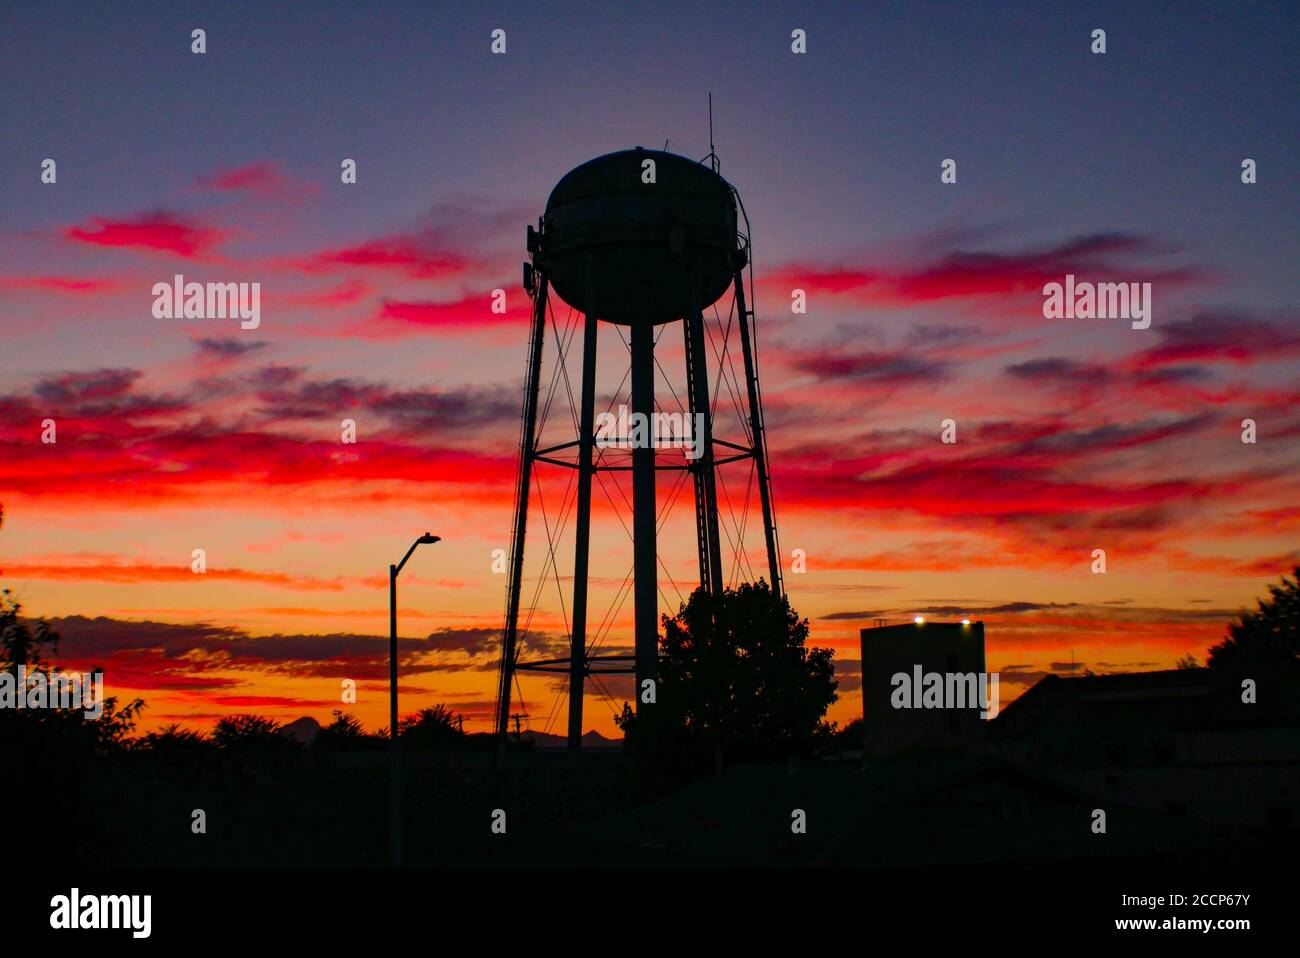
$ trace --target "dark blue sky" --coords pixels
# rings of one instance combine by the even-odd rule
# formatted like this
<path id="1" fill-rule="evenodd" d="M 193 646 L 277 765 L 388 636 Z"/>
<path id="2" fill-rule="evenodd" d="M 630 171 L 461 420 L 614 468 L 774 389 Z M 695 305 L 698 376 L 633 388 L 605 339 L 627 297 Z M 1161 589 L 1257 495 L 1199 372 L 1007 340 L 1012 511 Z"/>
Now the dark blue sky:
<path id="1" fill-rule="evenodd" d="M 537 205 L 561 172 L 591 155 L 638 143 L 706 153 L 705 96 L 714 91 L 718 150 L 762 230 L 760 254 L 826 259 L 947 224 L 1013 225 L 1017 238 L 1142 227 L 1230 269 L 1241 282 L 1239 296 L 1264 306 L 1291 300 L 1294 286 L 1278 279 L 1297 259 L 1297 20 L 1293 4 L 800 4 L 169 3 L 8 5 L 3 36 L 5 216 L 21 229 L 83 214 L 87 200 L 124 211 L 158 203 L 160 189 L 186 187 L 196 173 L 273 156 L 296 176 L 329 180 L 343 155 L 359 159 L 367 203 L 317 209 L 319 227 L 335 238 L 390 226 L 438 201 L 472 196 Z M 59 157 L 66 185 L 54 197 L 41 193 L 31 170 L 46 155 Z M 1243 192 L 1235 171 L 1245 155 L 1259 161 L 1261 189 Z M 938 163 L 947 156 L 959 162 L 958 190 L 939 189 Z M 208 30 L 209 53 L 192 56 L 187 33 L 196 25 Z M 508 31 L 508 55 L 489 55 L 489 32 L 498 25 Z M 788 35 L 795 26 L 809 31 L 809 54 L 791 55 Z M 1097 25 L 1108 30 L 1108 54 L 1089 53 L 1089 32 Z"/>

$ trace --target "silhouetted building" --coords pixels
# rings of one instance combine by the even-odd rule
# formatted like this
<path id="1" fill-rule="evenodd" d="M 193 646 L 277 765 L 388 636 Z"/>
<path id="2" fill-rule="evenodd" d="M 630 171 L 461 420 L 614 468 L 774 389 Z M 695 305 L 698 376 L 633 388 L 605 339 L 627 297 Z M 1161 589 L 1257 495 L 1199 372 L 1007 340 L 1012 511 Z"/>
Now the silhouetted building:
<path id="1" fill-rule="evenodd" d="M 982 734 L 982 712 L 996 713 L 996 685 L 986 682 L 983 622 L 956 623 L 916 622 L 861 630 L 863 713 L 863 747 L 865 755 L 888 755 L 915 748 L 967 745 Z"/>
<path id="2" fill-rule="evenodd" d="M 1011 703 L 990 727 L 990 744 L 1005 757 L 1034 769 L 1061 785 L 1117 802 L 1227 823 L 1286 826 L 1300 821 L 1300 666 L 1281 663 L 1245 670 L 1195 669 L 1044 679 Z"/>

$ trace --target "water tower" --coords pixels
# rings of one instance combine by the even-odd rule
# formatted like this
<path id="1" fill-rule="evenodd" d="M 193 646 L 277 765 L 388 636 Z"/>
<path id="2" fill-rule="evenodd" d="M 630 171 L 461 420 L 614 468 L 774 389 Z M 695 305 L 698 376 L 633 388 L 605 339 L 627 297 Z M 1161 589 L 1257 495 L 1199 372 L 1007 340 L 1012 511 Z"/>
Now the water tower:
<path id="1" fill-rule="evenodd" d="M 571 170 L 554 187 L 537 227 L 528 227 L 524 285 L 533 303 L 497 707 L 497 730 L 503 746 L 510 728 L 512 687 L 521 671 L 567 674 L 569 749 L 575 755 L 581 744 L 584 693 L 588 679 L 611 673 L 634 673 L 637 691 L 656 676 L 661 557 L 656 543 L 660 516 L 657 475 L 677 471 L 693 484 L 700 586 L 716 592 L 726 585 L 717 490 L 721 465 L 744 461 L 761 506 L 767 578 L 779 593 L 782 583 L 759 386 L 752 310 L 745 303 L 751 242 L 737 220 L 745 211 L 734 188 L 720 175 L 715 153 L 699 162 L 677 154 L 639 148 L 602 155 Z M 656 365 L 656 343 L 680 320 L 689 422 L 701 424 L 697 457 L 671 460 L 650 442 L 633 446 L 622 463 L 609 463 L 596 435 L 598 323 L 614 324 L 627 349 L 616 358 L 629 366 L 631 417 L 656 413 Z M 530 501 L 536 496 L 535 475 L 540 465 L 569 469 L 576 483 L 570 603 L 564 603 L 570 648 L 566 657 L 529 660 L 520 657 L 520 613 Z M 631 494 L 619 507 L 632 541 L 633 655 L 594 655 L 588 609 L 593 478 L 608 470 L 631 474 Z M 573 433 L 567 441 L 541 444 L 538 434 L 539 413 L 549 409 L 555 383 L 543 401 L 541 384 L 548 321 L 560 351 L 582 331 L 579 399 L 573 399 Z M 739 419 L 735 436 L 713 435 L 720 388 L 729 375 Z M 562 336 L 552 314 L 555 297 L 572 311 L 573 333 Z M 707 326 L 706 311 L 729 298 L 728 323 Z M 566 598 L 552 542 L 548 541 L 557 590 Z M 743 389 L 735 365 L 735 339 L 743 362 Z M 556 371 L 569 375 L 562 351 Z M 744 529 L 738 523 L 729 546 Z"/>

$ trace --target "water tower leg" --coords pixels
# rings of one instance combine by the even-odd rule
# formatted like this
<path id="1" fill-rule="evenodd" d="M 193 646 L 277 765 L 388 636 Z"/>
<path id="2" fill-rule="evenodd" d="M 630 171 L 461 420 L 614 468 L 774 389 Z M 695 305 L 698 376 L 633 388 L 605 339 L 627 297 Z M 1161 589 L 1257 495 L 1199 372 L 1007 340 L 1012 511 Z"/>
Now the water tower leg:
<path id="1" fill-rule="evenodd" d="M 718 596 L 725 585 L 721 554 L 708 373 L 708 358 L 705 345 L 704 315 L 696 310 L 687 313 L 683 321 L 684 328 L 689 410 L 693 431 L 699 422 L 698 439 L 701 446 L 701 457 L 692 463 L 696 508 L 696 518 L 701 587 Z"/>
<path id="2" fill-rule="evenodd" d="M 518 617 L 521 598 L 523 564 L 532 468 L 536 439 L 542 354 L 545 337 L 548 291 L 546 277 L 542 277 L 533 305 L 533 320 L 525 389 L 524 423 L 521 438 L 519 468 L 516 491 L 515 520 L 511 545 L 511 559 L 506 623 L 502 643 L 502 655 L 499 676 L 497 725 L 498 745 L 498 764 L 503 763 L 509 731 L 510 705 L 516 653 Z"/>
<path id="3" fill-rule="evenodd" d="M 749 319 L 754 315 L 746 306 L 743 271 L 737 269 L 733 283 L 746 376 L 754 459 L 763 517 L 771 588 L 778 596 L 784 594 L 771 489 L 771 485 L 756 362 Z"/>
<path id="4" fill-rule="evenodd" d="M 586 626 L 588 591 L 588 572 L 594 448 L 594 423 L 597 317 L 589 312 L 585 320 L 579 441 L 578 486 L 576 513 L 573 608 L 570 663 L 568 745 L 571 763 L 576 763 L 581 744 L 586 669 Z"/>
<path id="5" fill-rule="evenodd" d="M 652 444 L 648 443 L 643 447 L 633 448 L 633 493 L 635 665 L 636 685 L 634 700 L 639 711 L 641 689 L 645 680 L 655 680 L 657 673 L 657 653 L 658 604 L 656 535 L 657 521 L 655 451 Z M 631 325 L 631 397 L 633 414 L 642 413 L 650 423 L 654 413 L 654 325 L 643 321 Z"/>

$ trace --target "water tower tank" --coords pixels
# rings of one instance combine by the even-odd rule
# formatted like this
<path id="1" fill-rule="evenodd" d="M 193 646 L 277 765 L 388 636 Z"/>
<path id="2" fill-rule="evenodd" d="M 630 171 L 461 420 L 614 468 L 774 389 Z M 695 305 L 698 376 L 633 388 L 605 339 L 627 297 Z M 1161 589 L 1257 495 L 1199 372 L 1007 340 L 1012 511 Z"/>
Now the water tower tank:
<path id="1" fill-rule="evenodd" d="M 638 148 L 604 155 L 574 168 L 559 181 L 548 198 L 537 261 L 562 299 L 581 312 L 594 312 L 600 319 L 624 325 L 665 323 L 714 304 L 731 285 L 736 268 L 743 265 L 743 252 L 738 245 L 736 204 L 730 185 L 708 166 L 672 153 Z M 654 183 L 645 182 L 645 160 L 654 160 Z"/>

